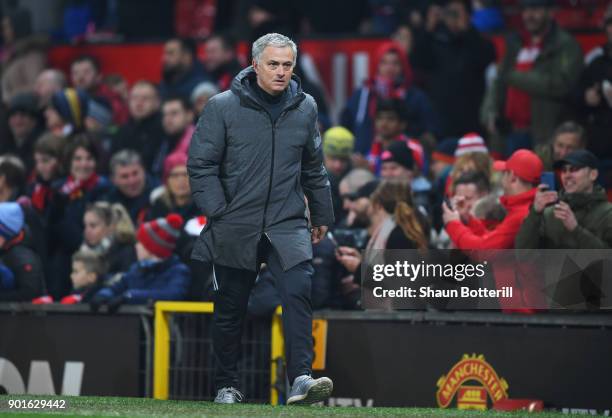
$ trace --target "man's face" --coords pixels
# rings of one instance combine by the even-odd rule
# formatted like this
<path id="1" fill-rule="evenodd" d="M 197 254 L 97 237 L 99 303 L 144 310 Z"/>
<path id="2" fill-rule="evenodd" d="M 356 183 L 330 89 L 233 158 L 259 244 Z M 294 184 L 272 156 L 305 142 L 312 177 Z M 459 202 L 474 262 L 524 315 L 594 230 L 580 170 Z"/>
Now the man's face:
<path id="1" fill-rule="evenodd" d="M 269 94 L 274 95 L 279 95 L 287 88 L 294 70 L 294 55 L 292 50 L 289 46 L 283 47 L 267 46 L 262 52 L 259 62 L 253 59 L 253 66 L 257 75 L 257 81 L 260 87 Z"/>
<path id="2" fill-rule="evenodd" d="M 129 96 L 129 105 L 130 115 L 136 120 L 141 120 L 149 116 L 158 110 L 159 110 L 160 103 L 158 95 L 152 86 L 144 84 L 137 84 L 132 89 Z"/>
<path id="3" fill-rule="evenodd" d="M 143 167 L 139 164 L 135 163 L 124 166 L 119 165 L 115 168 L 115 172 L 112 179 L 114 184 L 122 194 L 129 198 L 134 198 L 139 196 L 143 193 L 146 181 L 145 178 L 145 173 Z"/>
<path id="4" fill-rule="evenodd" d="M 17 111 L 12 114 L 9 118 L 9 126 L 12 133 L 15 138 L 20 139 L 26 138 L 30 134 L 32 133 L 36 126 L 36 121 L 34 117 L 27 113 L 21 111 Z"/>
<path id="5" fill-rule="evenodd" d="M 52 96 L 55 92 L 61 91 L 62 86 L 57 83 L 55 77 L 51 71 L 48 70 L 41 73 L 36 80 L 34 89 L 37 95 L 39 96 L 41 104 L 46 105 L 49 101 Z"/>
<path id="6" fill-rule="evenodd" d="M 91 62 L 87 61 L 81 61 L 73 64 L 71 68 L 71 78 L 73 86 L 80 89 L 87 91 L 94 89 L 98 84 L 100 80 L 100 75 L 95 68 Z"/>
<path id="7" fill-rule="evenodd" d="M 592 192 L 594 184 L 598 175 L 598 170 L 587 167 L 583 167 L 581 168 L 569 165 L 565 165 L 561 171 L 561 182 L 566 193 L 588 193 Z"/>
<path id="8" fill-rule="evenodd" d="M 324 165 L 328 172 L 337 177 L 339 177 L 345 172 L 348 167 L 348 163 L 349 163 L 347 159 L 328 156 L 325 156 L 324 161 Z"/>
<path id="9" fill-rule="evenodd" d="M 409 182 L 413 180 L 414 176 L 414 172 L 401 165 L 398 163 L 391 161 L 383 162 L 381 168 L 381 172 L 380 174 L 383 179 L 396 179 L 405 180 Z"/>
<path id="10" fill-rule="evenodd" d="M 469 211 L 471 211 L 475 202 L 479 199 L 484 196 L 484 193 L 480 193 L 476 185 L 472 183 L 466 184 L 460 184 L 455 187 L 455 192 L 454 196 L 463 197 L 465 204 Z"/>
<path id="11" fill-rule="evenodd" d="M 192 113 L 184 108 L 180 101 L 171 101 L 165 103 L 162 108 L 163 118 L 162 122 L 165 133 L 169 135 L 178 135 L 183 133 L 192 122 L 193 118 Z"/>
<path id="12" fill-rule="evenodd" d="M 460 2 L 456 1 L 452 1 L 445 7 L 443 13 L 444 21 L 447 27 L 451 32 L 456 33 L 462 32 L 466 31 L 469 27 L 470 16 L 464 5 Z"/>
<path id="13" fill-rule="evenodd" d="M 395 112 L 382 111 L 376 113 L 375 124 L 376 135 L 385 140 L 389 140 L 394 138 L 401 134 L 405 128 L 405 124 L 401 120 Z"/>
<path id="14" fill-rule="evenodd" d="M 183 52 L 181 46 L 179 42 L 174 40 L 166 42 L 162 58 L 162 65 L 165 70 L 178 70 L 182 68 L 183 56 Z"/>
<path id="15" fill-rule="evenodd" d="M 582 148 L 581 145 L 579 136 L 573 133 L 564 133 L 557 135 L 553 143 L 553 157 L 554 161 L 562 160 L 570 153 L 578 149 Z"/>
<path id="16" fill-rule="evenodd" d="M 383 78 L 390 80 L 394 80 L 400 77 L 402 73 L 402 67 L 400 59 L 397 53 L 393 52 L 386 52 L 382 57 L 379 63 L 378 68 L 378 75 Z"/>
<path id="17" fill-rule="evenodd" d="M 526 7 L 522 13 L 522 18 L 525 29 L 532 35 L 539 35 L 543 33 L 548 26 L 551 19 L 551 13 L 549 9 L 545 7 Z"/>
<path id="18" fill-rule="evenodd" d="M 205 57 L 204 64 L 207 70 L 212 72 L 219 68 L 222 65 L 227 63 L 232 60 L 233 56 L 233 51 L 224 49 L 223 42 L 218 38 L 212 38 L 206 42 L 205 47 Z"/>

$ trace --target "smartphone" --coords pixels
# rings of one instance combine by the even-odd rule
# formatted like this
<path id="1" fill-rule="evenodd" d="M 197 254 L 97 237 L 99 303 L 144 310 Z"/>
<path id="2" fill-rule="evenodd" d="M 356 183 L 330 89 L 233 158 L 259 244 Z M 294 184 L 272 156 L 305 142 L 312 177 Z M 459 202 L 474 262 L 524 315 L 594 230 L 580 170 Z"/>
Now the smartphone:
<path id="1" fill-rule="evenodd" d="M 546 190 L 551 191 L 555 191 L 556 189 L 556 184 L 555 173 L 550 171 L 547 171 L 542 173 L 540 183 L 545 185 L 546 186 Z"/>

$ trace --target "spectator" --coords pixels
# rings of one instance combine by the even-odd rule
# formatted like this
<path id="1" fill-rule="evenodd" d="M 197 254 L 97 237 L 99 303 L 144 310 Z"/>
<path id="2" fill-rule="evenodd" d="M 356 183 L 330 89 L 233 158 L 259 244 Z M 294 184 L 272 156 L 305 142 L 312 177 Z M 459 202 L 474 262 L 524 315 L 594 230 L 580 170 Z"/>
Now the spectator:
<path id="1" fill-rule="evenodd" d="M 375 176 L 368 170 L 361 168 L 355 168 L 346 174 L 339 184 L 339 193 L 342 200 L 342 207 L 347 216 L 352 206 L 354 196 L 361 187 L 375 179 Z M 349 222 L 346 216 L 337 220 L 336 225 L 351 226 L 352 222 Z"/>
<path id="2" fill-rule="evenodd" d="M 0 141 L 0 154 L 12 153 L 18 156 L 24 162 L 27 174 L 31 173 L 34 166 L 33 153 L 34 144 L 43 130 L 42 118 L 38 108 L 38 98 L 32 93 L 21 93 L 14 96 L 10 103 L 8 111 L 9 119 L 9 125 L 12 136 L 5 141 Z"/>
<path id="3" fill-rule="evenodd" d="M 104 261 L 101 256 L 95 253 L 79 251 L 72 256 L 72 272 L 70 276 L 72 287 L 70 294 L 62 298 L 60 303 L 65 305 L 67 304 L 88 303 L 95 294 L 101 289 L 103 277 L 106 273 L 106 267 Z"/>
<path id="4" fill-rule="evenodd" d="M 510 155 L 516 149 L 538 146 L 548 141 L 557 125 L 564 109 L 564 101 L 580 74 L 583 58 L 580 46 L 570 34 L 559 28 L 553 18 L 552 8 L 555 2 L 551 0 L 522 0 L 522 19 L 527 34 L 522 38 L 516 33 L 506 41 L 506 52 L 498 69 L 498 77 L 490 89 L 490 97 L 486 98 L 484 112 L 490 134 L 495 136 L 498 132 L 506 136 L 506 155 Z"/>
<path id="5" fill-rule="evenodd" d="M 173 154 L 166 159 L 164 166 L 164 183 L 158 196 L 153 200 L 151 209 L 147 217 L 149 220 L 167 216 L 171 213 L 177 213 L 186 221 L 185 228 L 181 230 L 181 233 L 176 246 L 176 252 L 186 264 L 191 264 L 191 252 L 196 239 L 199 235 L 206 223 L 206 218 L 202 216 L 192 198 L 187 169 L 187 156 L 183 154 Z"/>
<path id="6" fill-rule="evenodd" d="M 587 148 L 602 160 L 612 160 L 612 142 L 609 135 L 612 130 L 612 76 L 612 16 L 605 20 L 606 43 L 602 47 L 602 54 L 593 59 L 583 71 L 577 87 L 574 92 L 573 99 L 579 122 L 585 126 L 588 141 Z"/>
<path id="7" fill-rule="evenodd" d="M 187 98 L 191 96 L 193 89 L 200 83 L 207 80 L 209 77 L 206 73 L 203 66 L 197 58 L 196 43 L 191 40 L 180 38 L 174 38 L 167 41 L 164 46 L 164 52 L 162 58 L 163 71 L 162 74 L 162 81 L 160 85 L 160 92 L 162 98 L 179 95 Z"/>
<path id="8" fill-rule="evenodd" d="M 159 151 L 165 138 L 162 125 L 159 94 L 155 85 L 148 81 L 141 80 L 135 83 L 130 92 L 129 104 L 130 118 L 127 124 L 120 128 L 113 143 L 112 154 L 125 149 L 134 150 L 141 155 L 145 168 L 149 174 L 155 171 L 161 172 L 158 159 Z"/>
<path id="9" fill-rule="evenodd" d="M 10 10 L 4 16 L 2 20 L 3 50 L 1 51 L 0 62 L 2 66 L 1 84 L 2 92 L 1 96 L 4 103 L 9 103 L 16 94 L 33 91 L 36 79 L 46 66 L 46 50 L 48 46 L 48 39 L 44 36 L 32 36 L 32 25 L 30 12 L 23 8 Z"/>
<path id="10" fill-rule="evenodd" d="M 414 54 L 410 57 L 416 71 L 421 71 L 426 83 L 425 88 L 440 119 L 440 132 L 443 137 L 457 137 L 466 132 L 481 131 L 479 113 L 485 90 L 485 72 L 488 66 L 495 62 L 495 50 L 492 43 L 481 35 L 470 23 L 471 7 L 470 0 L 451 0 L 446 2 L 440 13 L 432 13 L 426 29 L 416 31 Z"/>
<path id="11" fill-rule="evenodd" d="M 589 249 L 612 248 L 612 204 L 608 202 L 605 190 L 597 184 L 599 161 L 589 150 L 576 150 L 555 163 L 555 168 L 561 170 L 561 180 L 563 189 L 560 193 L 545 190 L 540 186 L 535 196 L 534 203 L 516 238 L 516 248 Z"/>
<path id="12" fill-rule="evenodd" d="M 172 214 L 165 218 L 161 218 L 142 224 L 138 230 L 137 237 L 136 250 L 138 259 L 122 277 L 120 281 L 99 291 L 91 301 L 92 309 L 96 310 L 102 304 L 108 305 L 109 312 L 114 312 L 123 304 L 143 304 L 149 301 L 166 300 L 183 300 L 186 296 L 190 281 L 190 274 L 188 269 L 173 252 L 183 221 L 179 215 Z"/>
<path id="13" fill-rule="evenodd" d="M 469 217 L 475 217 L 474 209 L 477 201 L 487 196 L 491 191 L 489 179 L 482 172 L 468 172 L 463 174 L 454 182 L 453 186 L 454 192 L 451 201 L 453 207 L 457 209 L 462 216 L 462 222 L 469 223 Z M 486 228 L 490 230 L 489 225 L 485 222 Z"/>
<path id="14" fill-rule="evenodd" d="M 187 169 L 187 156 L 183 154 L 175 154 L 170 156 L 165 160 L 164 169 L 164 184 L 161 192 L 153 202 L 151 209 L 148 215 L 148 219 L 155 219 L 160 217 L 164 217 L 171 213 L 179 213 L 183 219 L 188 220 L 200 214 L 192 199 Z"/>
<path id="15" fill-rule="evenodd" d="M 210 75 L 220 91 L 224 91 L 230 88 L 231 82 L 236 75 L 241 71 L 242 67 L 236 56 L 236 45 L 235 41 L 225 34 L 214 34 L 207 39 L 205 46 L 205 51 L 204 66 L 206 70 Z"/>
<path id="16" fill-rule="evenodd" d="M 102 82 L 102 75 L 99 61 L 92 56 L 85 55 L 76 58 L 71 64 L 71 79 L 73 87 L 87 92 L 93 100 L 103 99 L 110 104 L 112 109 L 114 122 L 120 125 L 127 122 L 129 115 L 128 107 L 119 95 Z"/>
<path id="17" fill-rule="evenodd" d="M 36 80 L 34 88 L 35 93 L 38 95 L 39 104 L 39 108 L 45 108 L 50 103 L 52 95 L 63 90 L 67 87 L 66 79 L 64 73 L 56 69 L 46 69 L 39 74 Z"/>
<path id="18" fill-rule="evenodd" d="M 33 208 L 46 219 L 48 219 L 50 203 L 53 201 L 53 189 L 52 184 L 62 176 L 62 166 L 63 140 L 49 133 L 43 135 L 37 142 L 34 148 L 35 174 L 35 178 L 28 187 L 28 191 L 27 195 L 30 197 Z"/>
<path id="19" fill-rule="evenodd" d="M 57 136 L 67 137 L 74 133 L 78 133 L 85 130 L 85 120 L 89 106 L 89 97 L 84 91 L 68 88 L 53 94 L 50 104 L 45 110 L 45 114 L 47 130 Z"/>
<path id="20" fill-rule="evenodd" d="M 201 114 L 206 104 L 210 98 L 219 92 L 219 90 L 214 83 L 210 82 L 202 82 L 195 87 L 192 93 L 191 98 L 191 102 L 196 118 Z"/>
<path id="21" fill-rule="evenodd" d="M 164 131 L 167 137 L 166 142 L 160 151 L 159 157 L 163 164 L 163 160 L 167 156 L 173 154 L 181 154 L 186 155 L 195 129 L 193 122 L 194 116 L 187 98 L 180 97 L 169 97 L 163 102 L 162 109 L 162 123 Z M 161 175 L 161 170 L 153 174 Z"/>
<path id="22" fill-rule="evenodd" d="M 380 184 L 380 180 L 374 179 L 359 187 L 357 190 L 346 197 L 346 206 L 348 211 L 347 224 L 349 227 L 356 228 L 366 228 L 370 227 L 370 221 L 369 214 L 371 206 L 370 198 Z"/>
<path id="23" fill-rule="evenodd" d="M 383 180 L 370 197 L 369 222 L 368 230 L 370 235 L 370 239 L 363 255 L 357 249 L 345 246 L 340 246 L 337 251 L 337 259 L 354 277 L 354 284 L 361 282 L 360 272 L 363 261 L 370 266 L 381 253 L 375 250 L 405 249 L 414 249 L 425 250 L 428 245 L 427 237 L 429 232 L 428 228 L 423 226 L 427 223 L 415 208 L 412 202 L 410 184 L 405 180 Z M 356 287 L 344 282 L 345 293 L 350 297 L 354 297 Z"/>
<path id="24" fill-rule="evenodd" d="M 586 140 L 585 131 L 583 127 L 572 121 L 567 121 L 558 126 L 553 134 L 552 139 L 550 143 L 540 147 L 537 151 L 538 155 L 544 163 L 544 169 L 547 171 L 552 171 L 554 163 L 563 159 L 570 153 L 576 150 L 585 148 L 586 144 Z"/>
<path id="25" fill-rule="evenodd" d="M 412 72 L 405 53 L 399 44 L 387 42 L 380 46 L 374 59 L 377 63 L 377 72 L 375 76 L 365 82 L 363 86 L 355 91 L 350 98 L 342 114 L 342 124 L 354 133 L 356 138 L 356 151 L 364 155 L 369 152 L 374 134 L 374 119 L 378 101 L 391 98 L 400 98 L 406 101 L 408 129 L 406 133 L 410 136 L 419 138 L 437 136 L 438 132 L 437 118 L 430 102 L 426 95 L 412 83 Z"/>
<path id="26" fill-rule="evenodd" d="M 134 249 L 135 235 L 135 228 L 125 208 L 120 204 L 110 204 L 106 202 L 96 202 L 87 208 L 83 219 L 84 227 L 84 240 L 79 251 L 85 253 L 90 252 L 100 256 L 105 263 L 108 273 L 112 274 L 125 272 L 136 259 L 136 254 Z"/>
<path id="27" fill-rule="evenodd" d="M 332 200 L 335 220 L 338 221 L 344 217 L 339 189 L 339 184 L 344 176 L 351 170 L 351 158 L 354 148 L 354 137 L 352 133 L 342 126 L 335 126 L 324 132 L 323 139 L 323 144 L 324 164 L 329 176 L 331 186 Z"/>
<path id="28" fill-rule="evenodd" d="M 404 102 L 398 99 L 380 101 L 377 106 L 375 120 L 375 137 L 368 155 L 368 159 L 370 166 L 377 175 L 380 171 L 381 159 L 381 155 L 394 141 L 401 141 L 405 142 L 412 152 L 414 160 L 416 164 L 416 169 L 421 173 L 426 173 L 426 168 L 425 153 L 421 144 L 418 140 L 408 137 L 403 133 L 406 129 L 406 111 Z"/>
<path id="29" fill-rule="evenodd" d="M 137 152 L 130 150 L 123 150 L 113 155 L 110 161 L 110 165 L 111 179 L 113 186 L 104 200 L 113 203 L 118 203 L 125 207 L 129 214 L 132 221 L 135 225 L 140 225 L 146 217 L 150 207 L 150 194 L 154 187 L 153 181 L 147 176 L 141 158 Z"/>
<path id="30" fill-rule="evenodd" d="M 430 205 L 431 183 L 422 175 L 417 176 L 418 172 L 415 166 L 413 153 L 406 142 L 402 141 L 394 141 L 381 155 L 381 167 L 380 174 L 383 179 L 401 179 L 409 182 L 413 194 L 414 202 L 417 208 L 426 214 L 430 213 Z"/>
<path id="31" fill-rule="evenodd" d="M 442 227 L 442 214 L 441 209 L 443 200 L 446 195 L 448 180 L 455 161 L 455 152 L 458 144 L 458 140 L 453 138 L 448 138 L 438 143 L 431 155 L 431 176 L 433 180 L 433 200 L 432 214 L 433 228 L 438 232 Z"/>
<path id="32" fill-rule="evenodd" d="M 129 97 L 129 87 L 128 83 L 124 77 L 120 74 L 110 74 L 105 77 L 103 81 L 106 85 L 120 97 L 124 103 L 128 103 Z"/>
<path id="33" fill-rule="evenodd" d="M 86 207 L 91 203 L 98 200 L 107 193 L 110 185 L 106 178 L 98 175 L 96 171 L 98 154 L 93 140 L 88 134 L 80 133 L 71 138 L 66 148 L 65 171 L 69 176 L 59 181 L 54 186 L 55 192 L 50 211 L 50 233 L 51 241 L 50 245 L 54 276 L 49 278 L 49 290 L 54 299 L 58 300 L 68 292 L 69 286 L 67 279 L 69 275 L 72 254 L 78 249 L 83 240 L 83 219 Z"/>
<path id="34" fill-rule="evenodd" d="M 506 210 L 507 214 L 503 221 L 492 230 L 488 231 L 482 222 L 470 215 L 466 205 L 450 208 L 445 202 L 443 206 L 443 218 L 446 230 L 456 248 L 464 250 L 471 249 L 504 249 L 513 248 L 515 238 L 524 219 L 527 215 L 534 198 L 536 191 L 535 185 L 539 182 L 543 166 L 542 162 L 536 154 L 528 150 L 518 150 L 506 161 L 496 161 L 493 166 L 495 170 L 503 172 L 501 182 L 505 194 L 499 199 Z M 461 220 L 468 220 L 465 224 Z"/>
<path id="35" fill-rule="evenodd" d="M 0 202 L 16 201 L 23 193 L 26 183 L 26 177 L 25 168 L 22 162 L 19 158 L 12 155 L 4 155 L 0 157 Z"/>
<path id="36" fill-rule="evenodd" d="M 0 203 L 0 302 L 28 302 L 44 293 L 44 279 L 42 266 L 38 255 L 24 244 L 24 214 L 19 204 L 13 202 L 7 203 Z"/>

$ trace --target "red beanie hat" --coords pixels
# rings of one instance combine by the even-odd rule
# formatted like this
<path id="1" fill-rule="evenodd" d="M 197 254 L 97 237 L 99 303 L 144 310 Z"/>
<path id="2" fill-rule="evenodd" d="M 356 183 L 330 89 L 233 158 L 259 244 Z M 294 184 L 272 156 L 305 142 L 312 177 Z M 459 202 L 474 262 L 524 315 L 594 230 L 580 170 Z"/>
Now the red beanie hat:
<path id="1" fill-rule="evenodd" d="M 160 258 L 166 258 L 172 255 L 179 237 L 181 228 L 183 224 L 183 220 L 181 216 L 177 214 L 171 213 L 165 218 L 159 218 L 152 221 L 141 224 L 138 230 L 137 237 L 138 241 L 151 253 Z"/>
<path id="2" fill-rule="evenodd" d="M 163 181 L 166 181 L 170 173 L 175 167 L 180 166 L 186 166 L 188 161 L 187 155 L 183 153 L 178 152 L 169 155 L 164 161 L 163 176 Z"/>

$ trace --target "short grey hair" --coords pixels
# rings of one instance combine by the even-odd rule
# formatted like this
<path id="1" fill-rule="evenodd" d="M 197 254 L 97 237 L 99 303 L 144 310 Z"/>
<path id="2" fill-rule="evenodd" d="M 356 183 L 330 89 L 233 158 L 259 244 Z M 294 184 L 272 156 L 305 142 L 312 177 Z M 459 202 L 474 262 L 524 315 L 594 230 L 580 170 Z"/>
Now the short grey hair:
<path id="1" fill-rule="evenodd" d="M 276 33 L 269 33 L 262 36 L 255 41 L 252 46 L 252 56 L 254 60 L 258 63 L 260 62 L 262 52 L 265 48 L 269 46 L 278 47 L 291 47 L 293 54 L 293 64 L 296 65 L 297 55 L 297 47 L 295 43 L 288 37 L 284 35 Z"/>
<path id="2" fill-rule="evenodd" d="M 110 166 L 111 176 L 115 175 L 116 168 L 119 166 L 123 167 L 134 164 L 139 164 L 144 170 L 144 166 L 140 154 L 133 150 L 127 149 L 118 152 L 113 155 L 110 161 Z"/>

